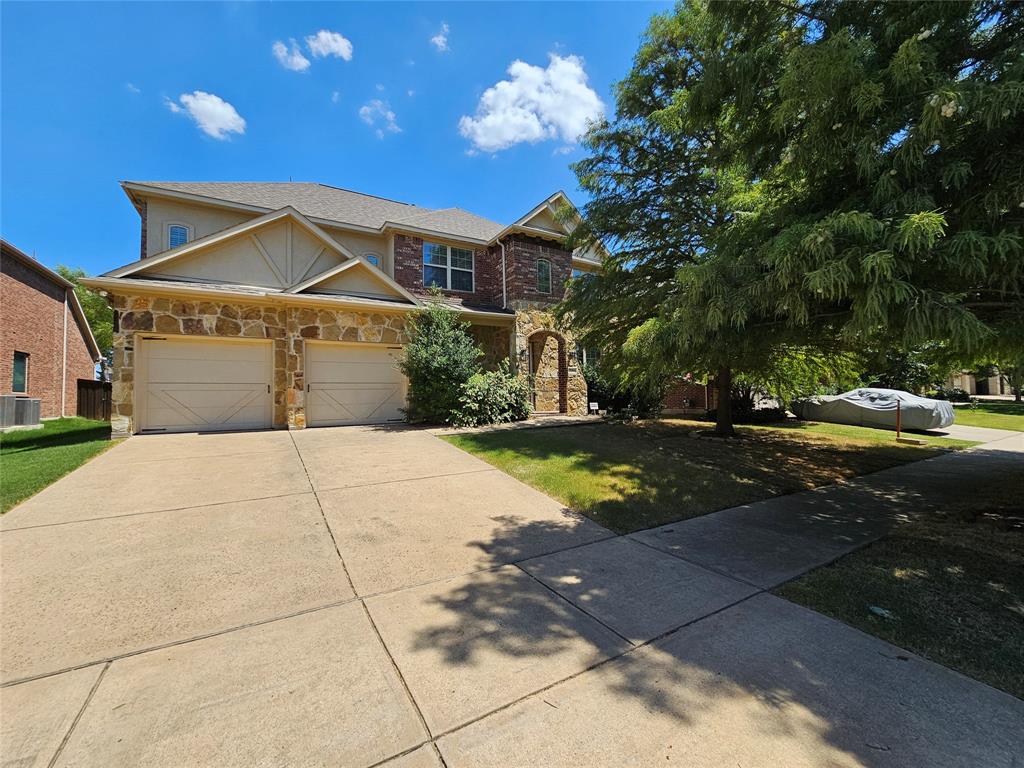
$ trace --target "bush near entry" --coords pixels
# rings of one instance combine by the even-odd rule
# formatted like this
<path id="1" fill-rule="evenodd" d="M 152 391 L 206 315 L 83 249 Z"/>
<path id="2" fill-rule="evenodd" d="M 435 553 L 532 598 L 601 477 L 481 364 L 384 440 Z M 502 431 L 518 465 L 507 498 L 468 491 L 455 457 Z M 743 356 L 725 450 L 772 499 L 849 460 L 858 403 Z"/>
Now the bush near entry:
<path id="1" fill-rule="evenodd" d="M 506 360 L 498 371 L 484 372 L 479 362 L 484 355 L 468 333 L 469 323 L 464 321 L 435 294 L 431 301 L 412 316 L 408 326 L 410 339 L 398 365 L 409 381 L 406 414 L 407 421 L 468 426 L 526 419 L 530 412 L 530 388 L 528 380 L 513 374 Z"/>

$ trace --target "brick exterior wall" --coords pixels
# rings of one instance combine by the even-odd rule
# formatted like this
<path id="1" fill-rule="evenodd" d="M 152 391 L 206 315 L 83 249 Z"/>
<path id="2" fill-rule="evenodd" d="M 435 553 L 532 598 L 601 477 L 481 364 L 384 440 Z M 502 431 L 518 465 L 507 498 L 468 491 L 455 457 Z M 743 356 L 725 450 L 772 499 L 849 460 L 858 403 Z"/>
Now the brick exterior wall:
<path id="1" fill-rule="evenodd" d="M 572 275 L 571 253 L 546 240 L 523 236 L 514 236 L 505 241 L 506 261 L 507 300 L 510 306 L 515 302 L 529 302 L 532 306 L 558 303 L 564 298 L 565 284 Z M 474 251 L 474 289 L 472 293 L 447 290 L 442 292 L 450 301 L 468 306 L 500 308 L 503 300 L 501 262 L 501 248 L 496 245 L 485 249 L 479 248 Z M 428 293 L 423 284 L 423 238 L 396 234 L 394 244 L 394 275 L 397 282 L 411 292 L 421 296 Z M 540 259 L 547 259 L 551 265 L 551 293 L 543 293 L 537 290 L 537 264 Z"/>
<path id="2" fill-rule="evenodd" d="M 717 405 L 717 396 L 714 386 L 680 380 L 673 384 L 667 392 L 662 404 L 663 408 L 667 411 L 703 412 L 715 409 Z"/>
<path id="3" fill-rule="evenodd" d="M 0 262 L 0 330 L 0 394 L 12 393 L 14 351 L 28 353 L 28 396 L 41 399 L 40 412 L 43 418 L 61 417 L 61 394 L 64 363 L 64 312 L 67 317 L 67 346 L 64 415 L 75 416 L 77 407 L 77 378 L 95 380 L 95 367 L 83 333 L 70 307 L 65 307 L 65 288 L 18 260 L 5 255 Z"/>
<path id="4" fill-rule="evenodd" d="M 521 236 L 516 236 L 506 241 L 506 265 L 509 303 L 524 301 L 532 303 L 558 303 L 564 298 L 565 284 L 571 277 L 571 253 L 546 240 Z M 537 264 L 540 259 L 547 259 L 551 265 L 551 293 L 542 293 L 537 290 Z"/>
<path id="5" fill-rule="evenodd" d="M 139 212 L 141 220 L 141 241 L 140 258 L 144 259 L 147 258 L 148 223 L 148 209 L 146 201 L 142 201 L 139 206 Z"/>
<path id="6" fill-rule="evenodd" d="M 444 295 L 452 302 L 472 307 L 492 308 L 500 308 L 502 303 L 502 295 L 500 253 L 496 246 L 489 249 L 479 248 L 474 250 L 474 292 L 443 290 Z M 397 282 L 412 293 L 422 296 L 429 294 L 423 283 L 423 238 L 403 235 L 394 235 L 394 275 Z"/>

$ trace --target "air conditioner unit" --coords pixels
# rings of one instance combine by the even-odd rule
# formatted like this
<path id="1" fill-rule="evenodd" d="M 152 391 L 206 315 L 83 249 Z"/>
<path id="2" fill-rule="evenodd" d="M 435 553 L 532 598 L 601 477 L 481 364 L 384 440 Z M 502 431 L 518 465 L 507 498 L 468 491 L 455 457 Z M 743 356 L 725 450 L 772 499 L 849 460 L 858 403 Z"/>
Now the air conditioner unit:
<path id="1" fill-rule="evenodd" d="M 0 428 L 15 426 L 31 426 L 40 424 L 40 399 L 23 397 L 12 395 L 0 396 Z"/>

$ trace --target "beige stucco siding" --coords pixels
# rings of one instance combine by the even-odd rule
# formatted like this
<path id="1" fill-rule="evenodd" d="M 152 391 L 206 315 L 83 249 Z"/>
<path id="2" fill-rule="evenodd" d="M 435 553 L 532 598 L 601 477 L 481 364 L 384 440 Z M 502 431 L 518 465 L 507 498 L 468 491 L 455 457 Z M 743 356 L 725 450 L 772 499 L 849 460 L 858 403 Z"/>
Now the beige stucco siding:
<path id="1" fill-rule="evenodd" d="M 379 266 L 388 275 L 393 277 L 393 269 L 390 263 L 388 242 L 385 237 L 346 231 L 333 227 L 321 226 L 328 235 L 355 255 L 364 257 L 370 254 L 377 256 L 380 262 Z"/>
<path id="2" fill-rule="evenodd" d="M 185 203 L 157 197 L 148 197 L 146 201 L 146 225 L 147 233 L 146 246 L 147 256 L 152 256 L 168 249 L 167 228 L 170 223 L 183 224 L 192 227 L 193 239 L 198 239 L 231 227 L 254 218 L 260 214 Z"/>
<path id="3" fill-rule="evenodd" d="M 346 260 L 341 254 L 289 219 L 271 223 L 249 232 L 240 233 L 219 244 L 203 248 L 194 254 L 171 259 L 145 270 L 145 275 L 205 282 L 222 282 L 253 286 L 283 289 L 337 266 Z"/>

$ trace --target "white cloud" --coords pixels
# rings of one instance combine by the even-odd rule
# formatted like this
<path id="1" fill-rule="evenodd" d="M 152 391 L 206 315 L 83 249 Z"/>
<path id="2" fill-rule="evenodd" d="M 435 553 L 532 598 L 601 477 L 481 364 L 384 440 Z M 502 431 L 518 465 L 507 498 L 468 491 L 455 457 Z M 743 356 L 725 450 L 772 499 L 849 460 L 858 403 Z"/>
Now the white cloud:
<path id="1" fill-rule="evenodd" d="M 307 36 L 305 40 L 308 47 L 314 57 L 326 57 L 331 56 L 349 61 L 353 58 L 353 46 L 351 42 L 339 33 L 322 29 L 314 35 Z"/>
<path id="2" fill-rule="evenodd" d="M 377 83 L 375 86 L 376 91 L 380 92 L 384 92 L 385 91 L 385 87 L 383 84 Z"/>
<path id="3" fill-rule="evenodd" d="M 272 53 L 281 65 L 288 70 L 299 72 L 305 72 L 310 66 L 310 61 L 303 55 L 294 39 L 290 39 L 290 48 L 280 41 L 275 41 L 272 46 Z"/>
<path id="4" fill-rule="evenodd" d="M 430 38 L 430 42 L 439 52 L 444 52 L 449 50 L 448 41 L 449 25 L 445 22 L 443 22 L 439 32 Z"/>
<path id="5" fill-rule="evenodd" d="M 246 122 L 238 113 L 233 106 L 216 95 L 197 90 L 180 96 L 178 102 L 165 98 L 165 104 L 172 113 L 179 114 L 186 113 L 204 133 L 218 140 L 228 139 L 230 133 L 245 134 Z"/>
<path id="6" fill-rule="evenodd" d="M 331 99 L 332 103 L 338 103 L 340 99 L 340 92 L 336 90 L 334 91 L 333 91 L 331 95 Z"/>
<path id="7" fill-rule="evenodd" d="M 535 142 L 556 139 L 572 144 L 587 128 L 588 122 L 602 118 L 604 105 L 594 90 L 588 86 L 582 58 L 572 55 L 564 57 L 550 53 L 550 63 L 545 69 L 516 59 L 508 68 L 509 80 L 502 80 L 484 92 L 480 99 L 474 116 L 463 116 L 459 122 L 459 132 L 477 148 L 486 152 L 502 150 L 521 142 Z"/>
<path id="8" fill-rule="evenodd" d="M 401 128 L 397 125 L 395 113 L 391 109 L 388 102 L 377 99 L 373 99 L 359 109 L 359 117 L 367 124 L 375 128 L 375 133 L 378 139 L 383 139 L 386 133 L 401 133 Z"/>
<path id="9" fill-rule="evenodd" d="M 407 89 L 407 96 L 411 98 L 415 96 L 417 92 L 413 89 L 409 89 L 408 91 Z"/>
<path id="10" fill-rule="evenodd" d="M 140 94 L 142 90 L 132 83 L 130 82 L 125 83 L 125 88 L 130 92 L 134 94 Z"/>

